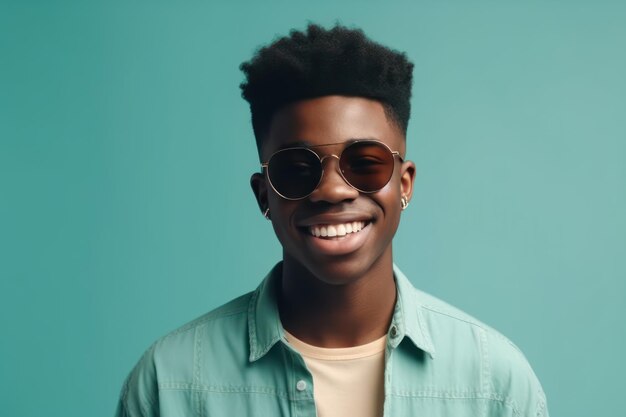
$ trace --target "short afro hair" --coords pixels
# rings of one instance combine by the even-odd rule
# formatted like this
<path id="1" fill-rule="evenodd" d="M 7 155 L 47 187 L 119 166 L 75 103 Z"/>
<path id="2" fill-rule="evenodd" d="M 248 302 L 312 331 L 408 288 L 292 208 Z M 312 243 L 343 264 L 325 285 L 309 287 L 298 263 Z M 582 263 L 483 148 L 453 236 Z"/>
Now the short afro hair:
<path id="1" fill-rule="evenodd" d="M 367 38 L 362 30 L 337 25 L 328 30 L 316 24 L 309 24 L 306 31 L 292 30 L 288 36 L 277 39 L 273 43 L 258 50 L 250 61 L 242 63 L 240 67 L 247 79 L 240 86 L 243 98 L 250 103 L 252 123 L 258 149 L 260 150 L 264 136 L 268 133 L 273 114 L 286 105 L 296 101 L 331 95 L 340 95 L 370 98 L 382 103 L 388 118 L 405 134 L 409 121 L 413 65 L 404 54 L 390 49 Z"/>

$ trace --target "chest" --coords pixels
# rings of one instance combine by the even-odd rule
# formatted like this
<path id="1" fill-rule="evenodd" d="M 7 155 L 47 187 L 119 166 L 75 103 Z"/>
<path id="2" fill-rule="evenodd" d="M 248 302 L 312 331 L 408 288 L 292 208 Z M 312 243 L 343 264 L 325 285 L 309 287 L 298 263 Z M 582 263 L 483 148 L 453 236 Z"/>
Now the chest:
<path id="1" fill-rule="evenodd" d="M 427 356 L 398 347 L 394 352 L 386 352 L 378 370 L 365 370 L 349 373 L 344 379 L 322 381 L 313 376 L 320 373 L 313 363 L 308 364 L 301 356 L 287 349 L 276 349 L 257 361 L 233 368 L 231 360 L 203 367 L 192 381 L 160 381 L 159 386 L 159 408 L 162 417 L 203 416 L 264 416 L 297 417 L 332 417 L 336 415 L 332 407 L 333 403 L 346 408 L 341 415 L 362 415 L 354 412 L 360 406 L 376 410 L 372 415 L 391 417 L 417 416 L 444 417 L 508 416 L 510 411 L 500 400 L 481 392 L 479 370 L 467 365 L 455 367 L 441 367 Z M 321 382 L 325 388 L 321 393 L 316 384 Z M 329 402 L 321 397 L 329 395 L 334 398 Z M 371 379 L 373 374 L 382 379 L 377 381 Z M 322 402 L 328 406 L 319 407 Z"/>

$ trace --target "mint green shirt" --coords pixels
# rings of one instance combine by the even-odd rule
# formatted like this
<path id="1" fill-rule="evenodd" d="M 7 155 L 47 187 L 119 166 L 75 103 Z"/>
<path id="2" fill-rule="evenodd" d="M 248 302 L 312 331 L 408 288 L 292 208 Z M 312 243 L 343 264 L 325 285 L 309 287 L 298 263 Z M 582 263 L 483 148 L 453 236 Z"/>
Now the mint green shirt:
<path id="1" fill-rule="evenodd" d="M 280 263 L 267 276 L 255 291 L 240 297 L 193 321 L 160 339 L 149 348 L 125 381 L 117 409 L 117 417 L 185 417 L 216 416 L 309 417 L 316 416 L 312 377 L 299 353 L 287 343 L 279 315 L 276 296 L 281 273 Z M 415 289 L 406 277 L 394 266 L 398 297 L 388 333 L 385 355 L 384 417 L 427 416 L 474 417 L 517 416 L 531 417 L 548 416 L 545 397 L 540 384 L 522 353 L 504 336 L 461 311 L 429 295 Z"/>

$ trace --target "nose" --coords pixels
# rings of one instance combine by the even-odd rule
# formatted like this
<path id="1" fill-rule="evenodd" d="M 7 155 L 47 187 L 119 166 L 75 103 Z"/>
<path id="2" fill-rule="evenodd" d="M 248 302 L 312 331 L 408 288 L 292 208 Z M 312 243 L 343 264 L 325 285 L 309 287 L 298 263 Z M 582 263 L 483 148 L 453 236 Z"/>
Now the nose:
<path id="1" fill-rule="evenodd" d="M 322 158 L 323 172 L 322 177 L 318 186 L 309 197 L 312 202 L 318 202 L 338 203 L 347 200 L 352 200 L 358 197 L 359 191 L 348 184 L 340 173 L 339 158 L 335 155 L 328 155 Z"/>

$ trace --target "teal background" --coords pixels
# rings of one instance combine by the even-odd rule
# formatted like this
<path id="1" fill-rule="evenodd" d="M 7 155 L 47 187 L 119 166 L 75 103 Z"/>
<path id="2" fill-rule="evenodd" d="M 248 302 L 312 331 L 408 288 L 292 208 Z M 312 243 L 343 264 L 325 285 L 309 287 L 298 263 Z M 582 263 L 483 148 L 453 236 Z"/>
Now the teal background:
<path id="1" fill-rule="evenodd" d="M 181 324 L 254 287 L 282 254 L 269 224 L 261 216 L 248 186 L 249 175 L 258 168 L 247 104 L 239 97 L 240 65 L 259 46 L 310 20 L 328 25 L 336 21 L 362 27 L 372 38 L 406 52 L 416 65 L 412 118 L 408 134 L 408 155 L 418 166 L 416 192 L 394 244 L 396 262 L 417 286 L 461 308 L 503 332 L 523 349 L 543 384 L 553 416 L 586 417 L 618 414 L 623 397 L 626 301 L 626 3 L 614 1 L 368 1 L 162 2 L 121 1 L 41 2 L 0 0 L 0 413 L 4 416 L 112 416 L 123 379 L 150 342 Z"/>

